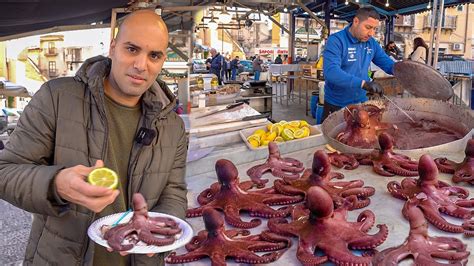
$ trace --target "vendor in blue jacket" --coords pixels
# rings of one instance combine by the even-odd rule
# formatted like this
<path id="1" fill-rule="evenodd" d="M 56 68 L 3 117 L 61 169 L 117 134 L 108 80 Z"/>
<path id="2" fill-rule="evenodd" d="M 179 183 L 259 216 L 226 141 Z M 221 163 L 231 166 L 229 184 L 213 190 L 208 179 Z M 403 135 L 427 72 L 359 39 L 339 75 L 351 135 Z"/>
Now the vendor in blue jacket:
<path id="1" fill-rule="evenodd" d="M 354 18 L 352 23 L 343 30 L 329 36 L 323 55 L 324 58 L 323 65 L 325 80 L 325 100 L 322 121 L 330 114 L 348 105 L 368 101 L 367 94 L 382 94 L 382 87 L 370 79 L 368 75 L 368 70 L 371 62 L 373 62 L 387 73 L 392 75 L 393 69 L 394 61 L 389 58 L 382 48 L 372 36 L 375 34 L 376 29 L 379 25 L 380 16 L 372 7 L 363 7 L 358 10 Z"/>

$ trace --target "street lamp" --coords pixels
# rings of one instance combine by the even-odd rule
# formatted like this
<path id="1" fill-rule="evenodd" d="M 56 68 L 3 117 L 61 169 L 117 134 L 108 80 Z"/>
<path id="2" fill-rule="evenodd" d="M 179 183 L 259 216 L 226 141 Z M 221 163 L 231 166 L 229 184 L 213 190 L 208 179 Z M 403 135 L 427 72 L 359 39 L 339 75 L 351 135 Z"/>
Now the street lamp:
<path id="1" fill-rule="evenodd" d="M 231 22 L 232 18 L 232 15 L 228 13 L 225 7 L 223 7 L 222 11 L 218 16 L 219 23 L 223 24 L 227 24 Z"/>
<path id="2" fill-rule="evenodd" d="M 216 30 L 218 28 L 218 24 L 217 23 L 214 19 L 215 18 L 211 18 L 211 19 L 208 24 L 208 28 L 212 30 Z"/>

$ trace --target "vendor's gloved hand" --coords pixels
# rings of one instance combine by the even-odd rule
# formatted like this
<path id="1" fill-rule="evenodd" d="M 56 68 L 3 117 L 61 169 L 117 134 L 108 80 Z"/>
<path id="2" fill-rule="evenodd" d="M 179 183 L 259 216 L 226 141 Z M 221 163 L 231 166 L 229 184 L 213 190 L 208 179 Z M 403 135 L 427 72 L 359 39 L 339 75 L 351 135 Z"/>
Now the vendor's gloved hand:
<path id="1" fill-rule="evenodd" d="M 379 84 L 374 81 L 369 82 L 365 81 L 363 87 L 361 87 L 369 93 L 367 94 L 377 94 L 381 96 L 383 95 L 383 89 L 380 84 Z"/>

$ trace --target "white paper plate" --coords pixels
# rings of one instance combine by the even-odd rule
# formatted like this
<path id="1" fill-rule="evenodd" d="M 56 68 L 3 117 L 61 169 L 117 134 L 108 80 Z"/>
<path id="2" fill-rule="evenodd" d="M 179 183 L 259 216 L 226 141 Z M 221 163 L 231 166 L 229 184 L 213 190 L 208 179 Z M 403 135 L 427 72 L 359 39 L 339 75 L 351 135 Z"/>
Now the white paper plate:
<path id="1" fill-rule="evenodd" d="M 125 252 L 138 254 L 159 253 L 164 252 L 176 249 L 181 247 L 188 243 L 191 239 L 193 235 L 193 231 L 190 225 L 186 222 L 174 216 L 166 214 L 154 212 L 148 212 L 150 217 L 164 217 L 174 219 L 179 225 L 182 230 L 181 235 L 174 243 L 170 245 L 162 246 L 148 245 L 140 241 L 131 249 Z M 88 236 L 96 243 L 100 245 L 108 248 L 109 246 L 107 240 L 103 239 L 101 234 L 100 229 L 103 225 L 111 225 L 117 221 L 124 213 L 123 212 L 110 215 L 99 219 L 89 226 L 88 231 Z M 130 220 L 133 215 L 133 212 L 130 212 L 119 224 L 126 223 Z"/>

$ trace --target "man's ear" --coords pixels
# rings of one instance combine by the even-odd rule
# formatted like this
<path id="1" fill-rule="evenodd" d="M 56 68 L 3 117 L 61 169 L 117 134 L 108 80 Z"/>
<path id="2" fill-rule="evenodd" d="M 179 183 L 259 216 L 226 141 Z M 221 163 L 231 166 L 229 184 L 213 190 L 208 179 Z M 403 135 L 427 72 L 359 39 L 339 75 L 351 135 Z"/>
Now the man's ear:
<path id="1" fill-rule="evenodd" d="M 360 18 L 354 17 L 353 22 L 353 24 L 357 25 L 358 23 L 359 25 L 360 20 L 358 19 Z"/>
<path id="2" fill-rule="evenodd" d="M 113 55 L 114 54 L 115 46 L 116 48 L 116 43 L 115 39 L 113 39 L 110 44 L 109 51 L 109 57 Z"/>

